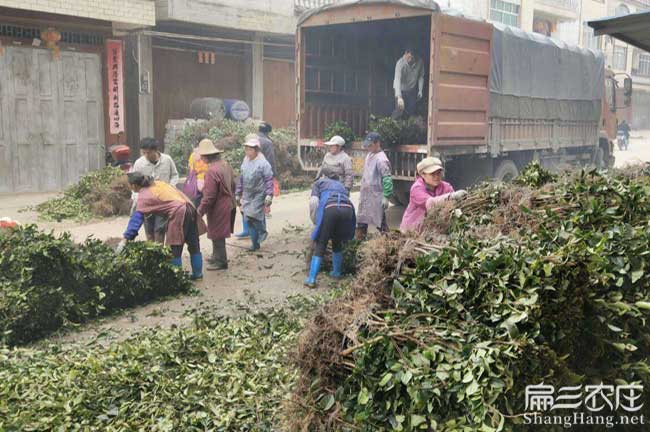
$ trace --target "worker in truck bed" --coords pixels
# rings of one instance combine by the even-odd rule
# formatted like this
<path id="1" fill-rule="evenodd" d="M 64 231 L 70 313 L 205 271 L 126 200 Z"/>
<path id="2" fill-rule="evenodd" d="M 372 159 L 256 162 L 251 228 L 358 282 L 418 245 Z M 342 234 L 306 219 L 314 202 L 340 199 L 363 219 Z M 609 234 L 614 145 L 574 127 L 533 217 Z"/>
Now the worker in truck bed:
<path id="1" fill-rule="evenodd" d="M 359 207 L 357 219 L 357 227 L 355 235 L 357 240 L 364 240 L 367 235 L 369 225 L 375 226 L 381 232 L 388 232 L 385 212 L 388 207 L 393 190 L 393 185 L 390 162 L 386 155 L 381 148 L 381 136 L 375 132 L 370 132 L 365 139 L 362 145 L 368 152 L 365 162 L 361 182 Z"/>
<path id="2" fill-rule="evenodd" d="M 424 67 L 422 59 L 417 56 L 413 48 L 407 47 L 404 54 L 396 63 L 393 87 L 394 88 L 397 107 L 392 116 L 394 119 L 410 117 L 416 115 L 416 102 L 423 97 L 424 79 Z"/>

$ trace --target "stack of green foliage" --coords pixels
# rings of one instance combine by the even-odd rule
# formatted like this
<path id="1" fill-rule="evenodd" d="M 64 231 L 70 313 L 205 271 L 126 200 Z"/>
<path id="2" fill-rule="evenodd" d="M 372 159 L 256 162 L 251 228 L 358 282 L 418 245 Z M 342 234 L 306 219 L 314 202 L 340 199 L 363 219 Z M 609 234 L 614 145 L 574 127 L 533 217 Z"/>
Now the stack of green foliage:
<path id="1" fill-rule="evenodd" d="M 287 353 L 295 343 L 306 317 L 322 299 L 292 298 L 286 309 L 253 314 L 238 318 L 217 317 L 209 314 L 199 315 L 188 328 L 145 331 L 125 341 L 117 342 L 106 348 L 96 344 L 62 347 L 54 345 L 40 349 L 0 349 L 0 430 L 62 431 L 85 430 L 120 431 L 265 431 L 282 430 L 282 408 L 295 382 L 296 372 L 287 366 Z"/>
<path id="2" fill-rule="evenodd" d="M 188 292 L 192 286 L 184 273 L 170 263 L 170 253 L 162 246 L 150 243 L 130 243 L 119 256 L 110 248 L 98 240 L 90 239 L 80 245 L 74 243 L 68 233 L 59 237 L 38 231 L 35 225 L 3 231 L 0 235 L 0 341 L 13 345 L 30 342 L 51 334 L 66 325 L 82 323 L 92 318 L 162 297 Z"/>
<path id="3" fill-rule="evenodd" d="M 169 154 L 173 158 L 180 173 L 187 174 L 189 157 L 200 137 L 207 136 L 216 143 L 223 145 L 225 151 L 223 156 L 237 174 L 244 158 L 243 144 L 247 135 L 257 133 L 257 126 L 251 122 L 238 122 L 227 119 L 196 122 L 186 126 L 175 142 L 170 145 Z M 297 156 L 296 137 L 295 130 L 291 128 L 284 129 L 274 129 L 270 136 L 273 142 L 276 160 L 276 173 L 283 189 L 291 189 L 309 184 L 313 178 L 305 175 Z"/>
<path id="4" fill-rule="evenodd" d="M 518 186 L 486 185 L 477 190 L 454 211 L 446 209 L 450 219 L 441 222 L 439 211 L 419 236 L 398 236 L 377 240 L 352 295 L 330 303 L 315 318 L 303 336 L 297 359 L 302 375 L 296 398 L 302 409 L 293 427 L 314 430 L 401 430 L 482 431 L 517 430 L 525 411 L 525 386 L 543 383 L 559 388 L 567 386 L 639 384 L 647 388 L 650 379 L 650 172 L 603 174 L 590 171 L 557 179 L 537 166 L 526 170 Z M 646 403 L 638 414 L 649 415 L 650 405 Z M 612 414 L 607 408 L 597 414 Z"/>
<path id="5" fill-rule="evenodd" d="M 334 136 L 339 136 L 343 138 L 348 146 L 357 139 L 352 129 L 346 122 L 342 121 L 336 121 L 327 126 L 324 131 L 324 140 L 330 140 Z"/>
<path id="6" fill-rule="evenodd" d="M 119 168 L 110 166 L 99 170 L 93 171 L 83 176 L 78 183 L 72 185 L 66 189 L 62 197 L 49 200 L 35 207 L 42 219 L 52 221 L 59 221 L 66 219 L 87 220 L 94 216 L 103 217 L 129 214 L 131 202 L 131 193 L 124 172 Z"/>
<path id="7" fill-rule="evenodd" d="M 427 130 L 426 123 L 419 117 L 412 117 L 405 120 L 395 120 L 389 117 L 381 118 L 371 117 L 369 125 L 369 131 L 377 132 L 381 135 L 384 145 L 389 147 L 400 145 L 406 145 L 427 144 Z"/>

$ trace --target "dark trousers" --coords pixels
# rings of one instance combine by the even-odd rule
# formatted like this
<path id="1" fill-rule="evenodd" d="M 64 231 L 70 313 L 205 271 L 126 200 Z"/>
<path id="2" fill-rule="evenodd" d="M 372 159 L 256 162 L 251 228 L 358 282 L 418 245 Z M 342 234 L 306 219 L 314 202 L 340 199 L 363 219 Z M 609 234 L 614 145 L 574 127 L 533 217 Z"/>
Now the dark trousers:
<path id="1" fill-rule="evenodd" d="M 197 223 L 197 214 L 195 208 L 189 204 L 187 207 L 183 225 L 184 238 L 185 244 L 187 244 L 190 255 L 196 254 L 200 252 L 200 247 Z M 173 256 L 177 259 L 181 257 L 184 245 L 172 245 L 171 247 Z"/>
<path id="2" fill-rule="evenodd" d="M 384 211 L 382 214 L 382 222 L 380 227 L 377 227 L 378 231 L 382 233 L 385 233 L 389 231 L 389 228 L 387 223 L 386 214 Z M 359 223 L 358 225 L 357 223 L 357 229 L 363 231 L 364 236 L 367 235 L 368 228 L 368 224 L 363 223 Z"/>
<path id="3" fill-rule="evenodd" d="M 404 101 L 404 115 L 406 118 L 410 117 L 415 116 L 416 112 L 416 108 L 418 89 L 417 84 L 413 89 L 402 92 L 402 96 Z"/>
<path id="4" fill-rule="evenodd" d="M 333 206 L 325 209 L 314 251 L 314 256 L 323 257 L 330 239 L 332 242 L 332 248 L 333 252 L 341 252 L 348 241 L 354 238 L 354 211 L 351 207 Z"/>

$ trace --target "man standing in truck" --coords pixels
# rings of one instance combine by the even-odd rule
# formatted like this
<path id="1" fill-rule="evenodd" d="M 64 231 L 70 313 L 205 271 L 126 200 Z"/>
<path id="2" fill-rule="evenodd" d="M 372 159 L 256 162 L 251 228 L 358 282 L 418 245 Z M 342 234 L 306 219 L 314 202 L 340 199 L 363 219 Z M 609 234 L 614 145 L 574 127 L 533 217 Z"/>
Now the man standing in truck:
<path id="1" fill-rule="evenodd" d="M 368 152 L 365 162 L 362 177 L 355 238 L 360 241 L 365 239 L 370 225 L 375 226 L 381 232 L 388 232 L 385 212 L 389 205 L 389 200 L 393 192 L 393 185 L 390 162 L 381 147 L 381 136 L 375 132 L 370 132 L 365 139 L 362 145 Z"/>
<path id="2" fill-rule="evenodd" d="M 407 118 L 416 115 L 416 102 L 423 97 L 424 79 L 424 67 L 422 59 L 417 56 L 413 48 L 409 47 L 405 49 L 404 55 L 396 62 L 394 81 L 393 85 L 397 104 L 397 108 L 393 114 L 393 119 L 402 118 Z"/>

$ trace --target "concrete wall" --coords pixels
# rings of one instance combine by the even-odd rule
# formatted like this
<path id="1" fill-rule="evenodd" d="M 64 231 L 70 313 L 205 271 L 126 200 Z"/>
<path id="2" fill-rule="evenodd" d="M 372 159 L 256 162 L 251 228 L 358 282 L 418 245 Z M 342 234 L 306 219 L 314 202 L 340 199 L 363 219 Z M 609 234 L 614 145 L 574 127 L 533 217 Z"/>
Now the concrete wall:
<path id="1" fill-rule="evenodd" d="M 155 25 L 155 5 L 153 0 L 0 0 L 0 6 L 18 9 L 65 15 L 132 24 L 148 26 Z"/>
<path id="2" fill-rule="evenodd" d="M 157 0 L 157 8 L 160 19 L 168 19 L 202 24 L 225 28 L 283 34 L 294 34 L 296 25 L 296 19 L 294 15 L 294 0 L 161 0 Z"/>

